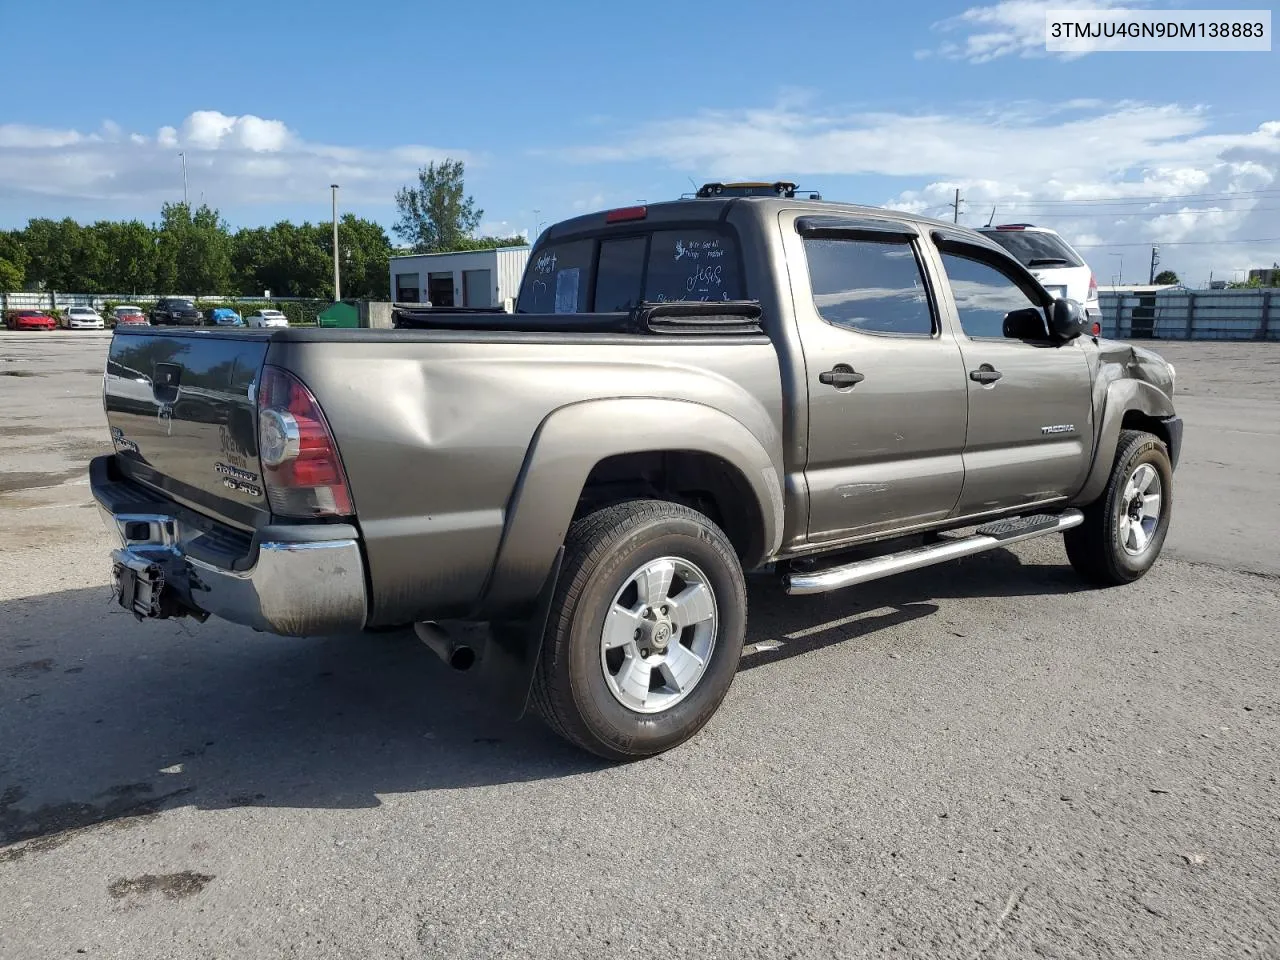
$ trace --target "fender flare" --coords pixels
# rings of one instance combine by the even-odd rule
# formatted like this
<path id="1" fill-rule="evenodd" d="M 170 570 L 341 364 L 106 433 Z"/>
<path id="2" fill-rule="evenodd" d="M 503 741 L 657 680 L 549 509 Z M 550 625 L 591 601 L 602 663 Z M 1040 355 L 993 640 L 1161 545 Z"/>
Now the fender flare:
<path id="1" fill-rule="evenodd" d="M 1070 502 L 1074 505 L 1085 505 L 1097 499 L 1106 487 L 1115 457 L 1123 419 L 1126 413 L 1138 412 L 1157 419 L 1172 417 L 1175 413 L 1171 399 L 1156 387 L 1142 380 L 1122 379 L 1108 385 L 1096 440 L 1092 465 L 1082 488 Z"/>
<path id="2" fill-rule="evenodd" d="M 571 523 L 583 486 L 595 465 L 606 458 L 622 454 L 682 450 L 711 454 L 725 461 L 743 476 L 754 496 L 764 527 L 761 540 L 767 557 L 775 553 L 781 544 L 784 505 L 780 473 L 780 450 L 772 457 L 760 439 L 735 418 L 714 408 L 687 400 L 648 398 L 586 400 L 550 412 L 535 433 L 513 491 L 495 564 L 480 607 L 487 617 L 508 612 L 536 598 Z"/>

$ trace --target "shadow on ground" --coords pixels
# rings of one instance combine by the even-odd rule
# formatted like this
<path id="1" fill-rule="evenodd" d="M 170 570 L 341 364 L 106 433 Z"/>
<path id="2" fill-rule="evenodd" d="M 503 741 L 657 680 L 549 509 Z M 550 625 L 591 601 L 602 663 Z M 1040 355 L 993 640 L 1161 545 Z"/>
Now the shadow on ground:
<path id="1" fill-rule="evenodd" d="M 506 722 L 486 701 L 477 678 L 451 672 L 407 632 L 302 640 L 271 637 L 214 621 L 198 626 L 187 622 L 137 623 L 112 605 L 107 587 L 75 590 L 0 604 L 0 844 L 31 843 L 0 849 L 0 864 L 81 830 L 186 804 L 208 809 L 253 805 L 316 808 L 376 807 L 379 794 L 452 789 L 571 776 L 598 770 L 605 764 L 564 744 L 534 719 Z M 1023 564 L 1011 551 L 997 552 L 826 596 L 789 599 L 768 577 L 752 577 L 750 643 L 786 638 L 782 647 L 746 656 L 742 669 L 765 669 L 783 659 L 808 654 L 835 643 L 865 642 L 888 627 L 937 613 L 940 600 L 956 597 L 1045 595 L 1081 589 L 1066 566 Z"/>

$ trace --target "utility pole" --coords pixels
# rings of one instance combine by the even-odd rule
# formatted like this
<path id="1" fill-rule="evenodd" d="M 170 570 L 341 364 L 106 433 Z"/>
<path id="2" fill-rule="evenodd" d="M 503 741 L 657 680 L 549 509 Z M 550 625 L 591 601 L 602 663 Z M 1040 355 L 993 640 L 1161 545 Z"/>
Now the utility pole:
<path id="1" fill-rule="evenodd" d="M 331 183 L 332 201 L 333 246 L 334 302 L 341 301 L 340 288 L 339 257 L 337 203 L 336 197 L 339 185 Z"/>
<path id="2" fill-rule="evenodd" d="M 189 206 L 188 201 L 187 168 L 185 152 L 180 152 L 179 155 L 182 161 L 183 179 L 183 200 L 184 206 Z"/>
<path id="3" fill-rule="evenodd" d="M 952 205 L 953 209 L 953 222 L 958 223 L 958 217 L 962 200 L 960 194 L 960 189 L 956 187 L 955 194 L 955 199 Z"/>
<path id="4" fill-rule="evenodd" d="M 1158 252 L 1158 245 L 1153 245 L 1152 247 L 1149 284 L 1154 285 L 1156 273 L 1156 268 L 1160 262 Z"/>

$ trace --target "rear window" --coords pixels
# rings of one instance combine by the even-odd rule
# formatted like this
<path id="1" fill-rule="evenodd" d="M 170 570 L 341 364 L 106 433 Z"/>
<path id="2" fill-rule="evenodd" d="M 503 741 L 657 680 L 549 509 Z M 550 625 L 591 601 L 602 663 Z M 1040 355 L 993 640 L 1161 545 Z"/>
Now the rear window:
<path id="1" fill-rule="evenodd" d="M 656 230 L 649 233 L 571 241 L 542 247 L 529 263 L 518 300 L 519 313 L 574 313 L 628 311 L 642 302 L 715 301 L 747 299 L 739 267 L 738 247 L 734 236 L 710 228 Z"/>
<path id="2" fill-rule="evenodd" d="M 983 231 L 984 235 L 1004 248 L 1026 267 L 1079 267 L 1084 265 L 1080 259 L 1062 239 L 1054 234 L 1033 231 L 1011 230 Z"/>

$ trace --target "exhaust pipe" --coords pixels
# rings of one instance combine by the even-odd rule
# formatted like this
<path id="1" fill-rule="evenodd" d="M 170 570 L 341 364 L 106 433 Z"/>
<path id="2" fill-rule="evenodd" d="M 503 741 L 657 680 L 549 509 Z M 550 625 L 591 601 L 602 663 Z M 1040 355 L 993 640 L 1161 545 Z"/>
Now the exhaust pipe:
<path id="1" fill-rule="evenodd" d="M 465 671 L 474 666 L 478 658 L 475 649 L 467 644 L 456 641 L 442 628 L 436 622 L 419 622 L 414 624 L 414 631 L 420 640 L 443 661 L 455 670 Z"/>

